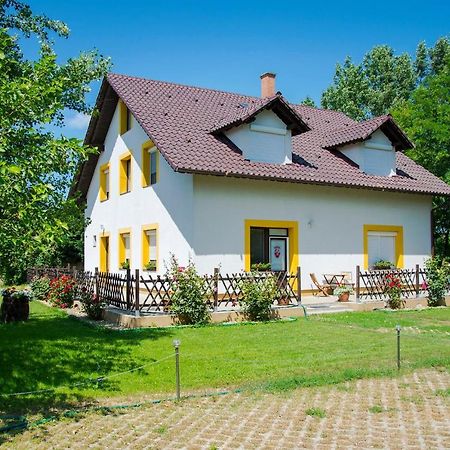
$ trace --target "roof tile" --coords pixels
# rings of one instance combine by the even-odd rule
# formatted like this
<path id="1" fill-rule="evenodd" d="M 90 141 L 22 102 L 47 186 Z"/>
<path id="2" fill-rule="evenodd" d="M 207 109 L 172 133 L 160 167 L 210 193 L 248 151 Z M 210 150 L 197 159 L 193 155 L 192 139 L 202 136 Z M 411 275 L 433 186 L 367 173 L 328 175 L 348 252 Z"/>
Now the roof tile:
<path id="1" fill-rule="evenodd" d="M 288 105 L 310 129 L 293 137 L 293 163 L 282 165 L 249 161 L 218 136 L 210 132 L 241 119 L 270 100 L 237 94 L 115 74 L 108 74 L 107 81 L 116 93 L 122 99 L 171 166 L 177 171 L 184 172 L 267 179 L 303 183 L 311 183 L 432 194 L 450 195 L 450 186 L 414 162 L 401 152 L 396 152 L 397 164 L 397 176 L 390 177 L 365 174 L 338 151 L 329 149 L 354 140 L 365 139 L 376 129 L 392 119 L 388 116 L 382 116 L 359 124 L 340 112 L 314 108 L 303 105 Z M 242 106 L 243 102 L 250 105 L 248 112 Z"/>

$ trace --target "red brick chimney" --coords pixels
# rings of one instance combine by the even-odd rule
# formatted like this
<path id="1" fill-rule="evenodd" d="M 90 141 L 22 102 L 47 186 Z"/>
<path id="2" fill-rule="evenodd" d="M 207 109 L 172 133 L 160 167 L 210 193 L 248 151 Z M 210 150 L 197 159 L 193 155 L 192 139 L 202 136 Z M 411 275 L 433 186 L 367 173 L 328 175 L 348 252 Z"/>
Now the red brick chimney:
<path id="1" fill-rule="evenodd" d="M 275 95 L 275 81 L 276 73 L 266 72 L 260 76 L 261 80 L 261 97 L 263 98 L 270 97 Z"/>

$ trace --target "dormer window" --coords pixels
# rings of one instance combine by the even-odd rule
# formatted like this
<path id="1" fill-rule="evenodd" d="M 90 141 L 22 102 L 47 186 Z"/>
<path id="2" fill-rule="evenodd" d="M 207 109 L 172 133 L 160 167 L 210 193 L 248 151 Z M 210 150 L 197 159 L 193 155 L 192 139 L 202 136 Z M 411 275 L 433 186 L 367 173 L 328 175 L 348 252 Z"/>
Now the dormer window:
<path id="1" fill-rule="evenodd" d="M 280 164 L 287 164 L 292 162 L 292 136 L 308 131 L 309 128 L 299 115 L 283 98 L 280 93 L 245 106 L 241 102 L 238 106 L 239 112 L 225 118 L 212 129 L 212 133 L 223 133 L 241 150 L 243 158 L 250 161 Z"/>
<path id="2" fill-rule="evenodd" d="M 378 117 L 347 127 L 333 131 L 326 136 L 323 143 L 323 148 L 331 150 L 337 149 L 348 158 L 358 165 L 359 169 L 363 172 L 369 175 L 386 176 L 391 176 L 396 175 L 396 151 L 406 150 L 413 147 L 413 145 L 395 123 L 390 115 Z"/>

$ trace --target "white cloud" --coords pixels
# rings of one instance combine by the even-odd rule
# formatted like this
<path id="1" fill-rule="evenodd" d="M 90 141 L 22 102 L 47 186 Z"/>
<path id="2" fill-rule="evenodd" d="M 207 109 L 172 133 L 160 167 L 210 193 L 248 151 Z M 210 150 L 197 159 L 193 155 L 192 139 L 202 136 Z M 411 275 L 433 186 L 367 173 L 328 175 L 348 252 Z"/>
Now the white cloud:
<path id="1" fill-rule="evenodd" d="M 90 119 L 91 116 L 83 113 L 77 112 L 73 115 L 73 116 L 67 119 L 67 126 L 73 129 L 79 130 L 83 130 L 86 129 L 89 123 Z"/>

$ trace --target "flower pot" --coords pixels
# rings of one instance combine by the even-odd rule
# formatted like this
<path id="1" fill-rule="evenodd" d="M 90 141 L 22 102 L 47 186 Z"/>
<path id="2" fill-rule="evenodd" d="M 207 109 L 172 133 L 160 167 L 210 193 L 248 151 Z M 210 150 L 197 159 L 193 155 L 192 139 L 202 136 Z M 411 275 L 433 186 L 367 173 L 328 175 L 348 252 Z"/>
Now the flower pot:
<path id="1" fill-rule="evenodd" d="M 28 320 L 29 316 L 29 302 L 27 298 L 16 298 L 8 294 L 3 294 L 3 301 L 1 306 L 0 317 L 1 322 L 7 323 L 11 322 L 20 321 L 24 321 Z"/>
<path id="2" fill-rule="evenodd" d="M 345 293 L 340 294 L 338 298 L 338 301 L 343 302 L 347 302 L 349 301 L 349 297 L 350 293 L 349 292 L 345 292 Z"/>

